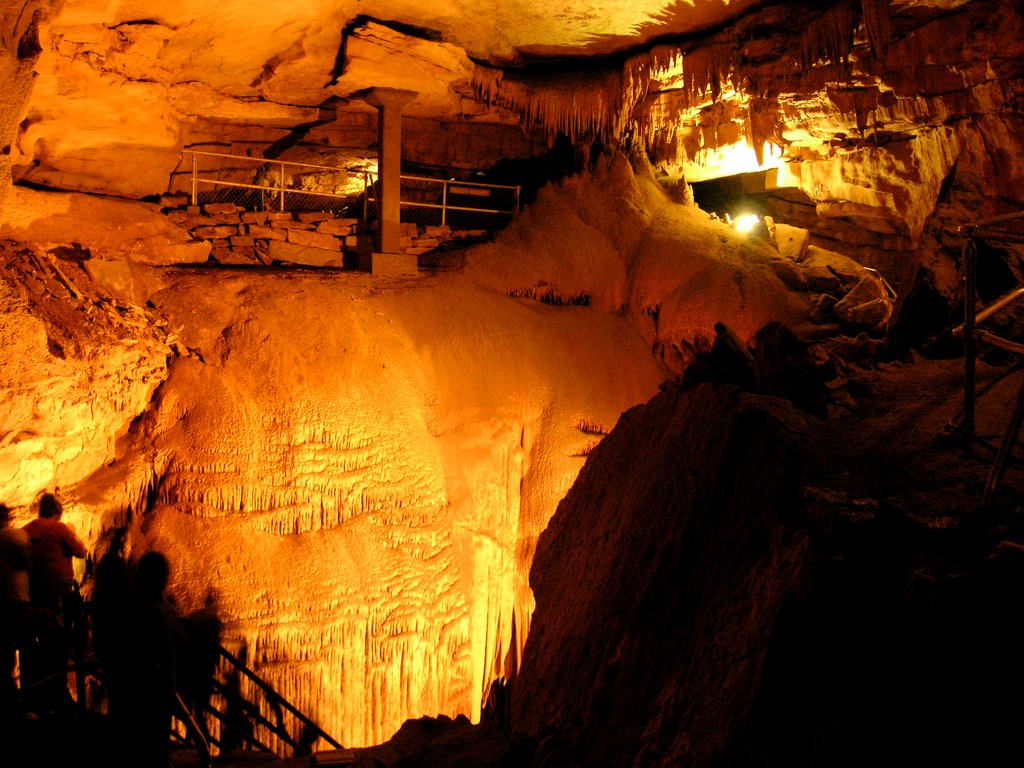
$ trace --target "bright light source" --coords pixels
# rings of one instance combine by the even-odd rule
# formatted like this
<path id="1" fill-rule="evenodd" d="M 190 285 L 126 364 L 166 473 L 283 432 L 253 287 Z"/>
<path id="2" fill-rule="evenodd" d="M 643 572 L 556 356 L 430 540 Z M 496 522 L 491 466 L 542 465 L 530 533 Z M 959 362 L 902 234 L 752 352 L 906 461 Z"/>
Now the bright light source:
<path id="1" fill-rule="evenodd" d="M 742 233 L 748 233 L 758 224 L 759 218 L 756 214 L 746 214 L 741 215 L 731 222 L 736 231 Z"/>

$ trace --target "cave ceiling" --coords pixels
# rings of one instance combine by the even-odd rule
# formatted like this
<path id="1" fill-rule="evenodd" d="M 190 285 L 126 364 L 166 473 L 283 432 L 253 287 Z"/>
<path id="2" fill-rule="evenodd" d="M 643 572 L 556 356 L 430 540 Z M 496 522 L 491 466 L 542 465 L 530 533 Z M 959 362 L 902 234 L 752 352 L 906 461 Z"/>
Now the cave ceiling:
<path id="1" fill-rule="evenodd" d="M 131 98 L 146 105 L 165 100 L 181 117 L 222 119 L 270 125 L 293 125 L 314 119 L 321 104 L 366 109 L 359 96 L 372 86 L 402 87 L 420 94 L 406 110 L 407 115 L 439 119 L 475 117 L 488 110 L 469 98 L 473 62 L 515 68 L 555 60 L 622 53 L 661 37 L 687 35 L 726 23 L 762 4 L 764 0 L 681 0 L 638 3 L 627 0 L 536 2 L 500 2 L 496 0 L 446 0 L 429 4 L 388 0 L 310 0 L 298 4 L 260 5 L 257 12 L 251 0 L 227 0 L 213 4 L 200 0 L 115 2 L 92 0 L 69 0 L 63 3 L 28 2 L 23 12 L 7 11 L 10 26 L 24 25 L 34 6 L 43 9 L 39 35 L 44 53 L 37 69 L 42 94 L 51 80 L 58 103 L 77 91 L 83 111 L 117 112 L 122 107 L 107 90 L 134 91 Z"/>
<path id="2" fill-rule="evenodd" d="M 373 152 L 375 110 L 365 100 L 370 89 L 381 87 L 415 91 L 402 116 L 443 126 L 409 135 L 402 157 L 445 172 L 487 169 L 500 159 L 536 156 L 561 133 L 581 147 L 595 140 L 642 150 L 669 177 L 694 181 L 778 168 L 773 185 L 802 189 L 818 206 L 817 215 L 851 222 L 889 241 L 871 240 L 890 250 L 914 247 L 956 157 L 968 152 L 977 171 L 990 174 L 993 197 L 1018 200 L 1020 164 L 1010 153 L 993 163 L 990 151 L 1018 131 L 1024 79 L 1024 26 L 1017 0 L 843 0 L 783 2 L 768 0 L 695 0 L 554 2 L 326 0 L 258 7 L 249 0 L 163 2 L 159 0 L 20 0 L 4 10 L 5 47 L 30 61 L 31 90 L 0 103 L 0 115 L 13 181 L 142 199 L 166 192 L 184 147 L 208 148 L 335 165 L 341 155 Z M 283 156 L 278 150 L 301 143 L 334 152 Z"/>

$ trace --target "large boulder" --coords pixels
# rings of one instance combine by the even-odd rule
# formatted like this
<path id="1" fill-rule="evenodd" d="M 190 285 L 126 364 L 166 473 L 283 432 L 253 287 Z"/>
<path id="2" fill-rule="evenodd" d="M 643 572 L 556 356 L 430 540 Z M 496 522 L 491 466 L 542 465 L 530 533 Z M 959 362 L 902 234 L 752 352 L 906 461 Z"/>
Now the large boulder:
<path id="1" fill-rule="evenodd" d="M 773 623 L 801 576 L 809 539 L 799 520 L 799 493 L 809 454 L 802 419 L 775 400 L 746 395 L 731 387 L 702 386 L 685 393 L 673 389 L 624 414 L 616 429 L 598 446 L 540 540 L 530 575 L 538 606 L 524 653 L 522 672 L 512 688 L 513 726 L 537 735 L 550 727 L 568 734 L 577 745 L 583 765 L 711 765 L 743 727 L 761 679 Z"/>

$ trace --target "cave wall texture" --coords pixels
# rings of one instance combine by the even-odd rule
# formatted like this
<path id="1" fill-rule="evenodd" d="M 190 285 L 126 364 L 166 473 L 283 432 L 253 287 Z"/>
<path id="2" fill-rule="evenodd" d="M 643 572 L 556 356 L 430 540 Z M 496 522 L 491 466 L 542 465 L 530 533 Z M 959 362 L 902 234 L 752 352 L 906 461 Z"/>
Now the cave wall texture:
<path id="1" fill-rule="evenodd" d="M 837 329 L 814 315 L 815 295 L 866 265 L 884 273 L 908 313 L 922 284 L 953 307 L 959 284 L 959 223 L 1024 206 L 1024 21 L 1018 0 L 631 3 L 404 2 L 329 0 L 259 8 L 246 1 L 13 0 L 0 11 L 0 233 L 3 240 L 0 496 L 24 521 L 38 492 L 59 487 L 71 522 L 98 556 L 116 529 L 129 528 L 133 550 L 162 547 L 176 564 L 175 594 L 186 610 L 215 592 L 233 644 L 246 646 L 263 674 L 348 745 L 377 744 L 412 716 L 462 713 L 476 719 L 491 681 L 513 675 L 538 607 L 528 578 L 536 544 L 590 453 L 625 411 L 648 400 L 710 343 L 723 316 L 743 343 L 771 321 L 782 321 L 809 338 Z M 580 159 L 576 175 L 534 190 L 537 200 L 496 237 L 467 251 L 459 269 L 390 284 L 359 274 L 216 271 L 205 266 L 210 249 L 162 214 L 159 196 L 186 189 L 183 148 L 355 167 L 376 156 L 377 114 L 363 99 L 374 86 L 417 91 L 404 113 L 403 162 L 461 178 L 502 165 L 541 183 L 556 174 L 549 150 L 569 141 Z M 792 240 L 779 249 L 743 237 L 690 204 L 687 183 L 748 173 L 750 195 Z M 581 715 L 567 698 L 555 707 L 534 680 L 523 723 Z M 547 533 L 540 568 L 558 568 L 561 529 Z M 558 665 L 552 629 L 533 642 L 552 644 L 544 663 Z M 538 663 L 534 676 L 559 674 Z M 613 724 L 639 733 L 639 721 Z"/>

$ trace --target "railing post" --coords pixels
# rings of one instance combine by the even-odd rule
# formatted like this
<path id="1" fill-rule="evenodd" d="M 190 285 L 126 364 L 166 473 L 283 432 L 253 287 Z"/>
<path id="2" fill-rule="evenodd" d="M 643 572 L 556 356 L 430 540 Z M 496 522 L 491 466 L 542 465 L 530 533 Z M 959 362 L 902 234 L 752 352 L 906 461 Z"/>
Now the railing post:
<path id="1" fill-rule="evenodd" d="M 972 231 L 968 236 L 963 252 L 964 268 L 964 319 L 963 334 L 964 356 L 964 391 L 962 429 L 971 434 L 975 432 L 976 371 L 975 363 L 976 347 L 975 333 L 976 313 L 976 245 Z"/>
<path id="2" fill-rule="evenodd" d="M 515 188 L 515 209 L 517 213 L 521 210 L 520 201 L 520 192 L 521 188 L 517 185 Z"/>
<path id="3" fill-rule="evenodd" d="M 285 209 L 285 192 L 284 169 L 284 165 L 282 161 L 279 165 L 279 210 L 283 212 Z"/>
<path id="4" fill-rule="evenodd" d="M 191 168 L 191 204 L 194 206 L 198 205 L 197 198 L 197 155 L 195 151 L 190 151 L 192 159 Z"/>
<path id="5" fill-rule="evenodd" d="M 446 224 L 447 198 L 448 183 L 446 179 L 444 182 L 443 180 L 442 199 L 442 204 L 441 225 L 443 228 Z"/>
<path id="6" fill-rule="evenodd" d="M 363 218 L 364 224 L 368 222 L 369 200 L 371 185 L 369 180 L 370 176 L 369 172 L 363 171 L 364 185 L 364 191 Z"/>

